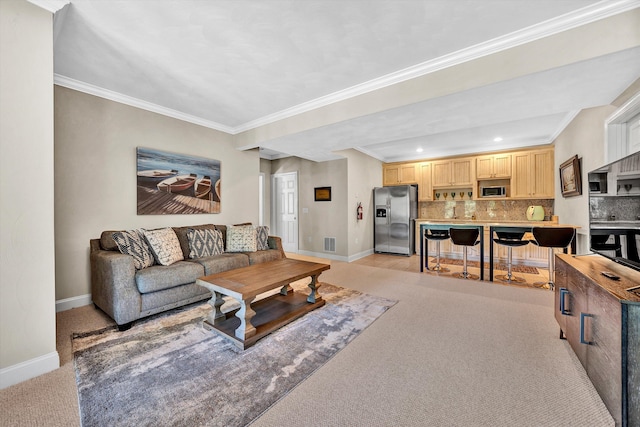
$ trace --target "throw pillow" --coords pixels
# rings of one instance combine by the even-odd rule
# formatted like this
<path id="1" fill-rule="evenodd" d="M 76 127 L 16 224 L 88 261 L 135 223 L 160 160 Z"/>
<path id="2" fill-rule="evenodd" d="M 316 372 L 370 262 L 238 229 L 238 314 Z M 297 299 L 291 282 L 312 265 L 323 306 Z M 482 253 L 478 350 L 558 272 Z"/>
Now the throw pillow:
<path id="1" fill-rule="evenodd" d="M 158 264 L 165 265 L 170 265 L 178 261 L 183 260 L 183 255 L 178 238 L 172 228 L 162 228 L 164 229 L 150 230 L 143 230 L 144 236 L 149 244 L 153 253 L 155 259 Z"/>
<path id="2" fill-rule="evenodd" d="M 269 228 L 268 226 L 256 226 L 256 233 L 257 237 L 256 240 L 257 250 L 268 250 L 269 248 L 268 244 Z"/>
<path id="3" fill-rule="evenodd" d="M 112 237 L 121 253 L 132 256 L 134 260 L 134 267 L 138 270 L 154 265 L 154 257 L 143 236 L 139 230 L 129 230 L 127 231 L 121 231 L 112 233 Z"/>
<path id="4" fill-rule="evenodd" d="M 190 229 L 187 233 L 190 251 L 189 252 L 189 258 L 193 259 L 216 255 L 224 252 L 224 245 L 221 231 L 216 230 L 206 229 L 202 230 Z"/>
<path id="5" fill-rule="evenodd" d="M 256 252 L 256 229 L 252 226 L 232 226 L 227 228 L 227 252 Z"/>

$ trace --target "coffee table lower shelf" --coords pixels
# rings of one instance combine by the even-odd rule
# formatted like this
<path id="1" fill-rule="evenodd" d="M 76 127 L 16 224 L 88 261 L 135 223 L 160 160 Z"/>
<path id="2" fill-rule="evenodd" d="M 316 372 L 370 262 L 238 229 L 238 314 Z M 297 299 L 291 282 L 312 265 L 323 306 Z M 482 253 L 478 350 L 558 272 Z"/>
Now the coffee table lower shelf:
<path id="1" fill-rule="evenodd" d="M 222 335 L 231 340 L 239 347 L 243 350 L 251 346 L 257 341 L 265 336 L 311 311 L 325 304 L 325 299 L 320 299 L 313 303 L 307 302 L 307 295 L 299 292 L 290 291 L 286 295 L 276 294 L 251 304 L 251 308 L 257 313 L 251 318 L 251 324 L 256 328 L 256 334 L 244 340 L 239 339 L 235 335 L 235 331 L 240 325 L 240 319 L 234 315 L 239 310 L 234 310 L 225 314 L 226 319 L 218 322 L 215 325 L 206 320 L 203 322 L 204 327 Z"/>

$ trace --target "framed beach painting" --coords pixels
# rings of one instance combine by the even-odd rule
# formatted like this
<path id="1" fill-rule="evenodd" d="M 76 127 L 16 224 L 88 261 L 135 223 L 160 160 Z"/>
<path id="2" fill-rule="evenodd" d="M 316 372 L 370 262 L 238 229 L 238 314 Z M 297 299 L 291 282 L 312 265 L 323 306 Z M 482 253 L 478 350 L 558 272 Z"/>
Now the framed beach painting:
<path id="1" fill-rule="evenodd" d="M 561 164 L 559 171 L 560 175 L 561 190 L 563 197 L 568 197 L 580 195 L 582 194 L 580 162 L 578 156 L 576 155 Z"/>
<path id="2" fill-rule="evenodd" d="M 136 151 L 137 169 L 137 215 L 177 214 L 198 214 L 221 213 L 221 161 L 194 156 L 167 152 L 149 148 L 138 147 Z"/>

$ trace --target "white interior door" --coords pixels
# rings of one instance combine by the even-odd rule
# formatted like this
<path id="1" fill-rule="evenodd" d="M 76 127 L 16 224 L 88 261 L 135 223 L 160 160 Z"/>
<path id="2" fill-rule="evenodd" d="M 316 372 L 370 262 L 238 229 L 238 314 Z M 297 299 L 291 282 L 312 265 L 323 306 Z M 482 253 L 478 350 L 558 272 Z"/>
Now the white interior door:
<path id="1" fill-rule="evenodd" d="M 293 172 L 273 175 L 273 193 L 275 212 L 274 217 L 275 235 L 281 237 L 284 250 L 287 252 L 298 253 L 298 199 L 297 172 Z"/>

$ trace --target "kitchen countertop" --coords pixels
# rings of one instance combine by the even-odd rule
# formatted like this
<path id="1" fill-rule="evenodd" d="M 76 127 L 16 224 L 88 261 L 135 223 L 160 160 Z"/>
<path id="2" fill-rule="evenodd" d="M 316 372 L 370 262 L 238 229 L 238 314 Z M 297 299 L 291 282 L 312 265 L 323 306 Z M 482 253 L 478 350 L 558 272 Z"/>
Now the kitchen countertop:
<path id="1" fill-rule="evenodd" d="M 616 220 L 614 221 L 595 221 L 590 224 L 590 227 L 596 229 L 625 229 L 640 230 L 640 221 L 624 221 Z"/>
<path id="2" fill-rule="evenodd" d="M 472 225 L 495 226 L 502 226 L 525 227 L 534 226 L 557 227 L 568 227 L 581 228 L 579 226 L 568 224 L 560 224 L 556 222 L 549 221 L 503 220 L 483 220 L 461 219 L 434 219 L 418 218 L 415 223 L 430 224 L 428 223 L 437 224 L 467 224 Z"/>

